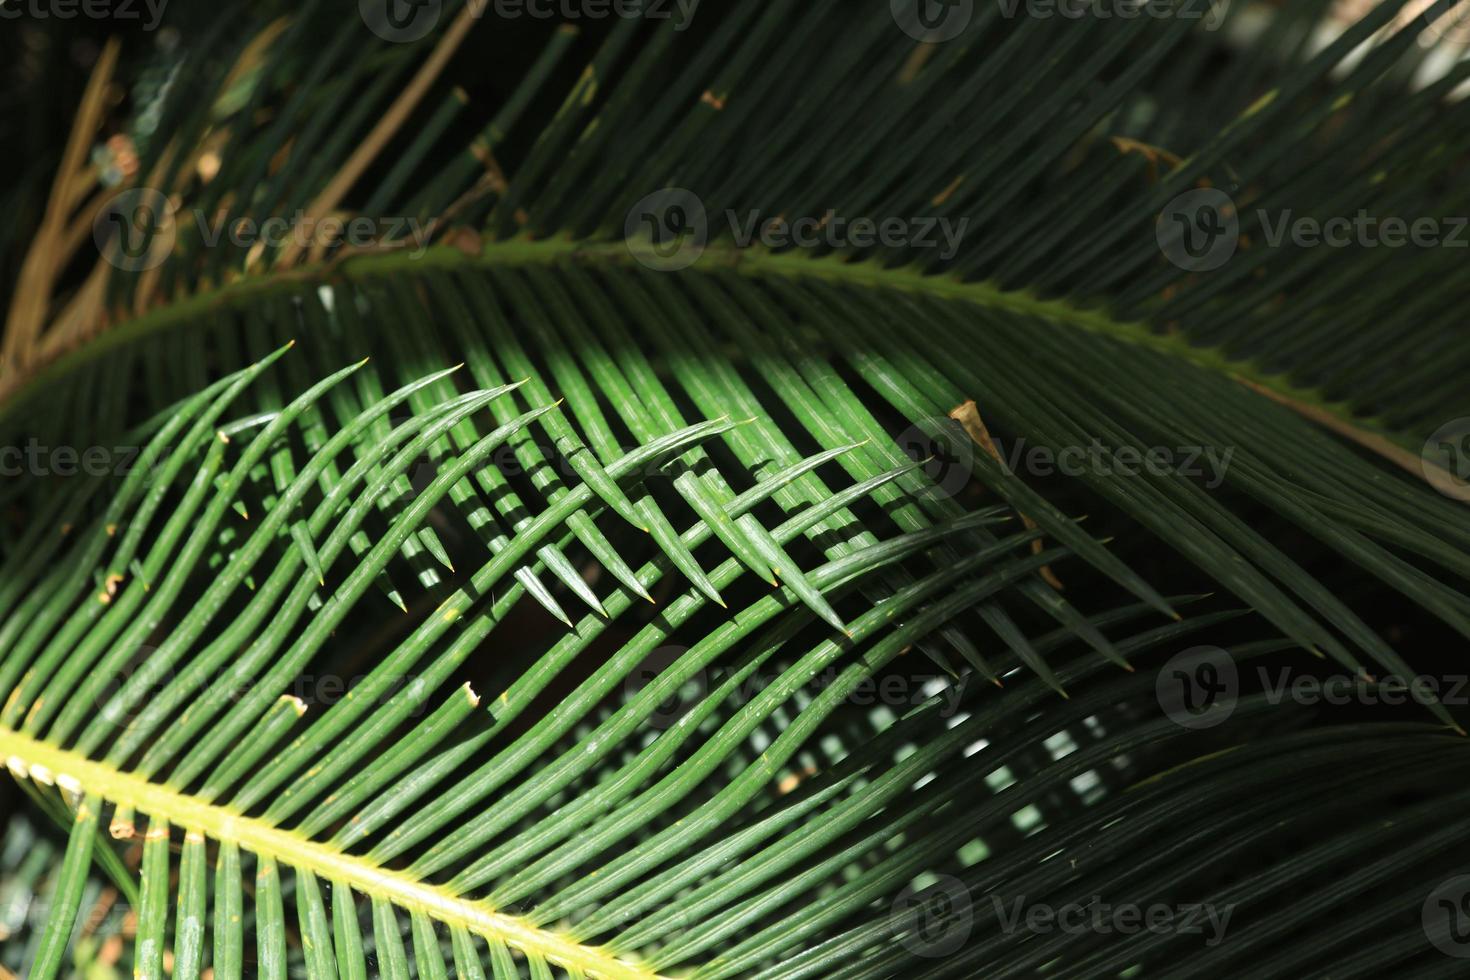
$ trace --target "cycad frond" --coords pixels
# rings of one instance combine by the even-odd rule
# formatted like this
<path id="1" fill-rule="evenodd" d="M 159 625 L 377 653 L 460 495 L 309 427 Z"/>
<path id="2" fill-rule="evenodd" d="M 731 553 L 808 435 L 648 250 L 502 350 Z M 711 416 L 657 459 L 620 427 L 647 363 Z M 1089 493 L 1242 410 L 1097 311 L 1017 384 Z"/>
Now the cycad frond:
<path id="1" fill-rule="evenodd" d="M 695 25 L 620 19 L 593 38 L 549 28 L 534 48 L 486 38 L 496 10 L 452 2 L 419 34 L 312 4 L 286 15 L 234 6 L 214 24 L 179 14 L 183 43 L 144 57 L 104 48 L 23 262 L 0 350 L 0 434 L 17 444 L 108 447 L 138 458 L 88 479 L 36 474 L 0 496 L 19 519 L 0 552 L 0 756 L 70 838 L 47 879 L 56 912 L 26 938 L 25 966 L 38 978 L 65 970 L 101 882 L 137 889 L 133 965 L 139 975 L 478 976 L 827 976 L 1207 973 L 1265 959 L 1278 974 L 1353 940 L 1322 918 L 1370 887 L 1400 905 L 1454 842 L 1429 828 L 1430 803 L 1461 766 L 1454 741 L 1420 726 L 1306 726 L 1268 695 L 1242 696 L 1225 731 L 1204 737 L 1161 715 L 1155 655 L 1207 630 L 1243 666 L 1304 649 L 1363 685 L 1415 674 L 1374 604 L 1400 598 L 1450 634 L 1470 638 L 1463 484 L 1433 434 L 1467 407 L 1454 250 L 1423 245 L 1314 249 L 1279 229 L 1364 209 L 1449 223 L 1463 202 L 1467 61 L 1428 74 L 1423 30 L 1455 5 L 1441 0 L 1412 22 L 1394 0 L 1319 41 L 1323 6 L 1168 5 L 1173 16 L 1015 19 L 1004 4 L 972 5 L 964 28 L 943 44 L 902 5 L 774 0 L 698 11 Z M 1184 936 L 1026 935 L 969 911 L 970 935 L 940 958 L 914 934 L 912 886 L 939 872 L 971 898 L 1017 889 L 1057 907 L 1103 880 L 1126 898 L 1246 904 L 1233 945 L 1176 961 Z M 1350 765 L 1381 778 L 1350 825 L 1313 818 L 1306 788 L 1335 789 Z M 304 231 L 356 217 L 375 229 L 367 245 L 232 237 L 238 222 Z M 515 57 L 521 70 L 486 99 L 452 85 L 454 69 L 481 49 Z M 90 157 L 117 77 L 130 84 L 129 153 Z M 1348 975 L 1398 955 L 1432 971 L 1440 962 L 1405 928 L 1342 962 Z M 1287 877 L 1231 865 L 1230 854 L 1305 838 Z M 865 710 L 863 690 L 907 677 L 902 706 Z M 1225 224 L 1205 254 L 1181 241 L 1204 214 Z M 1218 588 L 1245 607 L 1195 606 L 1194 588 Z M 5 856 L 0 872 L 33 888 L 37 869 Z M 1308 907 L 1281 909 L 1283 886 L 1316 888 Z M 1341 894 L 1317 886 L 1348 862 L 1358 869 Z M 1059 475 L 1027 462 L 1026 446 L 1064 463 Z M 1257 798 L 1281 790 L 1294 802 L 1285 818 Z M 1389 842 L 1404 851 L 1398 863 L 1362 863 Z M 1108 867 L 1075 866 L 1093 838 Z"/>

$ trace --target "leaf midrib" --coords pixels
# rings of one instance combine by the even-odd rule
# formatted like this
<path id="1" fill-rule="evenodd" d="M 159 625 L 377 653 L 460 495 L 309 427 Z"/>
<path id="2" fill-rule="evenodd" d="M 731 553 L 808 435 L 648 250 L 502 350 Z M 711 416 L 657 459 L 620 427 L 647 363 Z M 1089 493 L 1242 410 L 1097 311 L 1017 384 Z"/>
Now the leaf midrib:
<path id="1" fill-rule="evenodd" d="M 916 292 L 986 308 L 1024 314 L 1143 347 L 1192 364 L 1200 368 L 1242 380 L 1353 429 L 1369 431 L 1404 448 L 1410 444 L 1375 420 L 1358 417 L 1345 404 L 1329 401 L 1320 389 L 1302 389 L 1253 361 L 1228 358 L 1219 348 L 1196 346 L 1181 334 L 1159 333 L 1142 321 L 1119 321 L 1097 309 L 1085 309 L 1060 299 L 1044 299 L 1025 291 L 1007 291 L 987 282 L 961 282 L 944 276 L 928 275 L 912 267 L 886 268 L 875 262 L 848 262 L 837 256 L 814 257 L 801 251 L 774 253 L 764 249 L 714 245 L 707 248 L 694 270 L 726 268 L 748 276 L 810 277 L 858 287 Z M 216 309 L 246 305 L 268 295 L 346 277 L 356 279 L 434 268 L 520 267 L 566 263 L 617 266 L 635 262 L 631 246 L 623 241 L 596 243 L 562 237 L 534 240 L 525 237 L 486 243 L 477 255 L 448 246 L 434 246 L 416 257 L 406 252 L 352 256 L 341 262 L 253 277 L 191 295 L 119 324 L 39 369 L 9 391 L 0 386 L 0 424 L 4 423 L 68 373 L 122 345 Z"/>
<path id="2" fill-rule="evenodd" d="M 15 774 L 26 773 L 29 778 L 94 793 L 111 802 L 205 835 L 313 874 L 324 880 L 343 883 L 370 897 L 381 898 L 400 908 L 424 913 L 433 919 L 541 956 L 551 962 L 609 980 L 658 980 L 658 974 L 646 966 L 617 957 L 605 949 L 582 945 L 564 935 L 535 926 L 523 918 L 497 913 L 484 903 L 457 896 L 447 890 L 220 806 L 198 799 L 11 730 L 0 728 L 0 756 Z"/>

